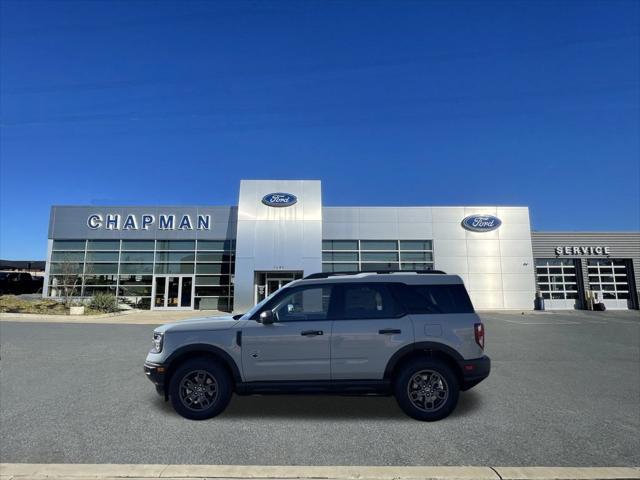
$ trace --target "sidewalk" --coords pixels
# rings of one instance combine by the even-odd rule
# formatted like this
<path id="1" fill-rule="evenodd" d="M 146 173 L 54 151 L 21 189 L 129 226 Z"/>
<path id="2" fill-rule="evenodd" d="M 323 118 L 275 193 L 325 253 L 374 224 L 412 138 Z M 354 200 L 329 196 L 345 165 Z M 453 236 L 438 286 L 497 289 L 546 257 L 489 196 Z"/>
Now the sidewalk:
<path id="1" fill-rule="evenodd" d="M 181 320 L 211 316 L 218 316 L 231 315 L 228 313 L 215 310 L 177 311 L 141 310 L 126 310 L 121 312 L 115 313 L 95 315 L 54 315 L 32 314 L 10 313 L 0 313 L 0 321 L 13 322 L 36 322 L 59 323 L 106 324 L 135 324 L 158 325 Z"/>
<path id="2" fill-rule="evenodd" d="M 0 478 L 4 480 L 57 479 L 92 479 L 108 480 L 120 478 L 139 479 L 161 478 L 166 479 L 195 479 L 212 478 L 219 479 L 259 479 L 282 480 L 296 479 L 375 480 L 450 480 L 455 479 L 466 480 L 607 480 L 640 479 L 640 469 L 620 467 L 476 467 L 410 467 L 388 466 L 377 467 L 357 466 L 268 466 L 214 465 L 121 465 L 105 464 L 101 465 L 89 464 L 0 464 Z"/>

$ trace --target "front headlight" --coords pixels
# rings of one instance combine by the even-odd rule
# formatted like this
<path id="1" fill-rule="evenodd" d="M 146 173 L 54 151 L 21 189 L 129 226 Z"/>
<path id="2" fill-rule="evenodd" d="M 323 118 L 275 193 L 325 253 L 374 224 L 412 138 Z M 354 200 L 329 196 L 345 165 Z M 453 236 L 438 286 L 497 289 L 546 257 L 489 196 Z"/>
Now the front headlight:
<path id="1" fill-rule="evenodd" d="M 163 346 L 164 333 L 155 332 L 153 334 L 152 347 L 150 353 L 161 353 Z"/>

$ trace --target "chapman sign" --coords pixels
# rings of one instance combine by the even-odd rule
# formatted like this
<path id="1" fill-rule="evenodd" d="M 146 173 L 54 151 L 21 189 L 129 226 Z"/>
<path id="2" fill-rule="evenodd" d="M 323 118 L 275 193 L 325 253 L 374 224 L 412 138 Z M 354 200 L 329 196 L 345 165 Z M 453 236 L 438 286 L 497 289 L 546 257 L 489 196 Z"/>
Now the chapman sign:
<path id="1" fill-rule="evenodd" d="M 610 255 L 610 246 L 555 246 L 555 254 L 559 256 L 564 255 L 580 255 L 584 256 L 603 255 Z"/>
<path id="2" fill-rule="evenodd" d="M 210 230 L 211 224 L 211 215 L 197 215 L 194 219 L 190 214 L 178 215 L 169 214 L 156 216 L 152 214 L 145 214 L 138 216 L 134 214 L 123 215 L 115 214 L 91 214 L 87 219 L 87 226 L 93 230 L 103 229 L 110 230 L 147 230 L 156 224 L 159 230 Z"/>
<path id="3" fill-rule="evenodd" d="M 478 232 L 487 232 L 492 231 L 500 227 L 502 223 L 500 219 L 492 215 L 471 215 L 464 218 L 461 223 L 462 227 L 469 231 Z"/>

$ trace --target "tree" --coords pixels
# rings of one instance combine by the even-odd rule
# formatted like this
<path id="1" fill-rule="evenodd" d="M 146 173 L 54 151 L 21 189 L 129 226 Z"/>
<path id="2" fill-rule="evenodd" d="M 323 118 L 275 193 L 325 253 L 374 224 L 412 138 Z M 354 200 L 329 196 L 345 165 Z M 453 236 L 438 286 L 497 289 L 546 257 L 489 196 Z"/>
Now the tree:
<path id="1" fill-rule="evenodd" d="M 79 293 L 78 291 L 82 283 L 82 263 L 75 260 L 68 253 L 63 255 L 62 260 L 52 263 L 54 282 L 59 281 L 54 285 L 52 282 L 52 287 L 58 289 L 62 295 L 54 295 L 61 296 L 64 300 L 64 305 L 68 308 L 70 307 L 74 297 Z"/>

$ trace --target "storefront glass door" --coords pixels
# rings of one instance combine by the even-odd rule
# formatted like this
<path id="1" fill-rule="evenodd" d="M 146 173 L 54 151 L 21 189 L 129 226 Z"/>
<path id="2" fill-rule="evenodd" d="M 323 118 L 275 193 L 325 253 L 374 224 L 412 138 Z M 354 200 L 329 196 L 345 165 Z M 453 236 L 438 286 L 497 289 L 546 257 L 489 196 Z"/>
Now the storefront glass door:
<path id="1" fill-rule="evenodd" d="M 256 272 L 255 287 L 255 303 L 257 303 L 292 281 L 302 278 L 302 272 L 290 271 L 283 271 L 281 272 Z"/>
<path id="2" fill-rule="evenodd" d="M 165 276 L 156 276 L 154 279 L 153 296 L 154 300 L 153 305 L 154 309 L 193 309 L 193 276 L 185 276 L 167 275 Z"/>

